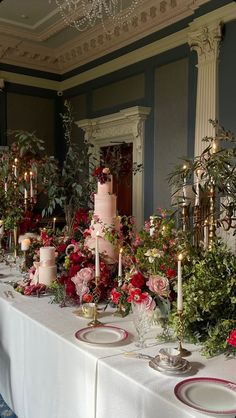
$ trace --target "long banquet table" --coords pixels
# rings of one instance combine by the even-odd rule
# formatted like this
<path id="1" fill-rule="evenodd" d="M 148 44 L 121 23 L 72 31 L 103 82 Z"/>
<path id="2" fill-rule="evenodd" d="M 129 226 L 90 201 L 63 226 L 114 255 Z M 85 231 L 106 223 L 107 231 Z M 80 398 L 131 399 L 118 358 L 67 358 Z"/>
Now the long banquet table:
<path id="1" fill-rule="evenodd" d="M 14 291 L 14 298 L 6 297 L 4 291 L 13 289 L 6 284 L 0 282 L 0 393 L 19 418 L 170 418 L 179 418 L 208 417 L 186 406 L 175 398 L 174 388 L 177 383 L 190 376 L 200 376 L 217 377 L 236 382 L 236 360 L 221 356 L 207 360 L 201 356 L 198 347 L 187 345 L 193 353 L 188 359 L 192 364 L 193 372 L 187 375 L 178 376 L 167 376 L 155 371 L 149 367 L 148 360 L 126 357 L 125 352 L 137 352 L 132 336 L 135 334 L 131 317 L 121 318 L 105 312 L 102 318 L 103 323 L 116 325 L 127 330 L 131 337 L 126 344 L 114 347 L 94 347 L 77 340 L 74 335 L 77 330 L 86 327 L 88 320 L 72 314 L 75 308 L 62 308 L 50 303 L 50 298 L 46 297 L 36 298 L 24 296 Z M 148 340 L 148 347 L 140 352 L 155 356 L 161 347 L 153 337 L 158 331 L 152 330 Z M 10 272 L 0 264 L 0 273 L 4 274 L 0 281 L 11 280 L 20 273 Z"/>

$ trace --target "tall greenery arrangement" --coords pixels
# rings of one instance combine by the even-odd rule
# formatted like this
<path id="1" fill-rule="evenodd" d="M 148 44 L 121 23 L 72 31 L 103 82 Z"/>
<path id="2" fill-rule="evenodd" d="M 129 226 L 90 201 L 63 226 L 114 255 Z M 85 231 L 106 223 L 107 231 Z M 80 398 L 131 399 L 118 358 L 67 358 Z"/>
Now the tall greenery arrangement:
<path id="1" fill-rule="evenodd" d="M 74 122 L 73 110 L 70 102 L 66 101 L 64 102 L 65 112 L 61 114 L 64 131 L 64 136 L 67 147 L 66 155 L 61 167 L 57 165 L 53 165 L 49 168 L 49 172 L 45 172 L 45 182 L 47 187 L 48 203 L 47 207 L 43 210 L 43 215 L 47 214 L 51 215 L 57 206 L 63 210 L 65 217 L 68 236 L 72 236 L 73 226 L 75 218 L 76 212 L 79 208 L 84 208 L 88 207 L 88 204 L 93 187 L 89 179 L 89 159 L 90 155 L 89 148 L 89 144 L 84 143 L 81 147 L 72 141 L 72 130 Z"/>
<path id="2" fill-rule="evenodd" d="M 201 154 L 192 159 L 188 158 L 182 158 L 182 164 L 177 166 L 175 170 L 169 175 L 169 182 L 175 193 L 182 189 L 184 182 L 192 186 L 194 193 L 196 193 L 196 176 L 198 175 L 200 180 L 199 187 L 203 195 L 207 196 L 210 188 L 213 183 L 217 197 L 224 197 L 228 200 L 216 207 L 216 218 L 219 219 L 221 212 L 225 209 L 225 205 L 230 204 L 232 210 L 236 209 L 236 142 L 234 136 L 231 132 L 226 130 L 216 121 L 210 120 L 209 122 L 212 124 L 216 132 L 216 137 L 205 137 L 202 141 L 206 144 L 206 148 Z"/>

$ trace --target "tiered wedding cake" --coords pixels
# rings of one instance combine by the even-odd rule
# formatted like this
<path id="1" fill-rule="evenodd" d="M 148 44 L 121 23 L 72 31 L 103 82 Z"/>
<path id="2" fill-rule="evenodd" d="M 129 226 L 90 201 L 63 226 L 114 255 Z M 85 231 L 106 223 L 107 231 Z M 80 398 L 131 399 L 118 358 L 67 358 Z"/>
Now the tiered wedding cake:
<path id="1" fill-rule="evenodd" d="M 87 238 L 86 245 L 91 249 L 95 249 L 95 239 L 98 232 L 99 236 L 99 252 L 107 256 L 107 262 L 113 263 L 117 261 L 118 256 L 118 252 L 110 242 L 104 237 L 105 233 L 104 229 L 114 229 L 118 230 L 119 220 L 117 217 L 117 198 L 115 194 L 113 194 L 113 186 L 112 175 L 108 174 L 106 180 L 102 183 L 98 181 L 97 193 L 95 194 L 94 203 L 94 215 L 91 224 L 90 229 L 91 237 Z"/>
<path id="2" fill-rule="evenodd" d="M 38 275 L 39 275 L 38 279 L 39 283 L 43 283 L 47 286 L 51 284 L 56 278 L 56 274 L 57 270 L 55 263 L 55 248 L 53 247 L 41 247 L 40 250 L 40 260 L 38 268 Z"/>

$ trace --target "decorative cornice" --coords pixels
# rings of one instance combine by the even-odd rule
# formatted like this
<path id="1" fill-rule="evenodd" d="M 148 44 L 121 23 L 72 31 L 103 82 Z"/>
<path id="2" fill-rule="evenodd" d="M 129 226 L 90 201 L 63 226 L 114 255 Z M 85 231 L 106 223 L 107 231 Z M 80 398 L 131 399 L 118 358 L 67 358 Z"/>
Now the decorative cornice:
<path id="1" fill-rule="evenodd" d="M 74 40 L 65 43 L 61 46 L 52 50 L 51 48 L 38 45 L 38 42 L 48 39 L 57 33 L 65 27 L 65 23 L 62 19 L 51 25 L 45 30 L 38 34 L 34 32 L 30 33 L 25 30 L 18 30 L 12 33 L 12 29 L 7 25 L 5 28 L 5 34 L 12 35 L 23 40 L 15 47 L 7 48 L 9 37 L 2 35 L 0 37 L 0 47 L 4 48 L 4 55 L 1 60 L 2 62 L 61 74 L 68 72 L 78 67 L 125 46 L 153 33 L 166 27 L 186 17 L 191 16 L 200 5 L 210 0 L 144 0 L 135 15 L 130 22 L 125 22 L 122 27 L 116 26 L 113 31 L 109 34 L 104 33 L 102 26 L 98 25 L 86 32 L 79 33 Z M 29 38 L 32 42 L 28 42 Z"/>

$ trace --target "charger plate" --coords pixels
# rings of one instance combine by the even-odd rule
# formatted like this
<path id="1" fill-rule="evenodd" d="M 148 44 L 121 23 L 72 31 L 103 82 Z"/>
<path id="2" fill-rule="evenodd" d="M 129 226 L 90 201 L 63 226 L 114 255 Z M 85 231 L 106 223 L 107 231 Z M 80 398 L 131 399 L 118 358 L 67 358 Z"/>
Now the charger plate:
<path id="1" fill-rule="evenodd" d="M 119 344 L 125 341 L 128 337 L 128 332 L 124 329 L 113 326 L 101 326 L 91 327 L 87 327 L 79 330 L 75 333 L 75 337 L 80 341 L 91 345 L 100 346 L 111 346 Z"/>
<path id="2" fill-rule="evenodd" d="M 212 415 L 224 415 L 224 416 L 236 414 L 236 383 L 221 379 L 215 378 L 204 377 L 200 378 L 192 378 L 184 380 L 177 384 L 174 389 L 174 393 L 179 400 L 186 405 L 198 411 Z"/>

